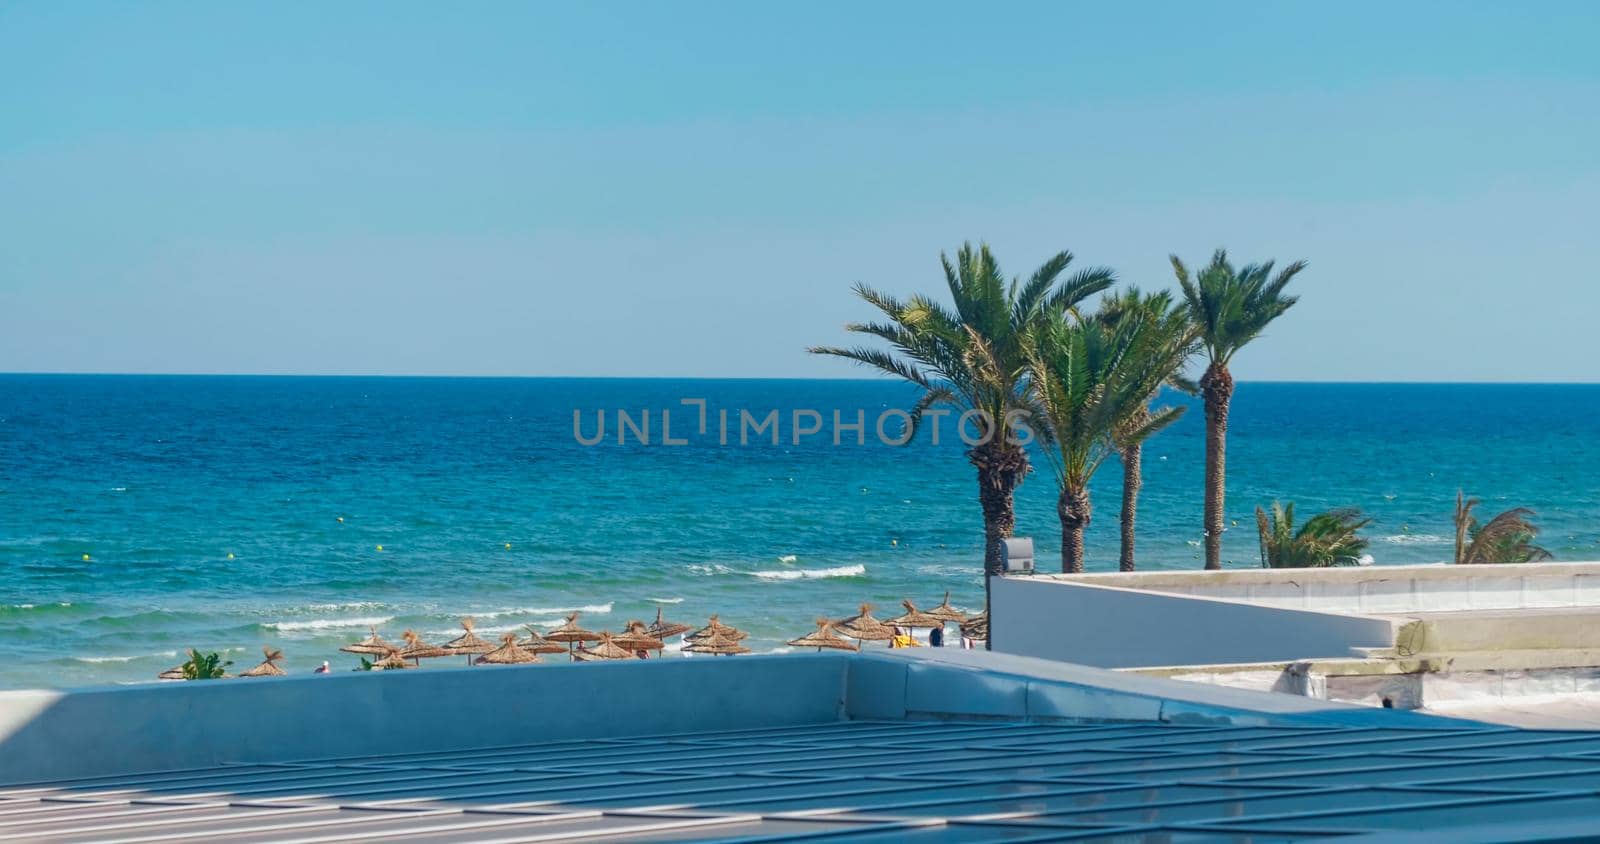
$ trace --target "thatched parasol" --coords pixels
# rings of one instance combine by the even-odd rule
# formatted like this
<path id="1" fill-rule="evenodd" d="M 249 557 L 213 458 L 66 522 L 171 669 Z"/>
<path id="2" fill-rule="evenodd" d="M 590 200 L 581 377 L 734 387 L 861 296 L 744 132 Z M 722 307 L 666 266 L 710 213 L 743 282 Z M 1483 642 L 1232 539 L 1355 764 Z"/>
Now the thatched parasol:
<path id="1" fill-rule="evenodd" d="M 574 661 L 620 660 L 637 658 L 635 653 L 617 645 L 610 633 L 602 633 L 598 644 L 592 647 L 584 647 L 574 652 Z"/>
<path id="2" fill-rule="evenodd" d="M 643 659 L 643 652 L 653 650 L 664 650 L 664 645 L 661 640 L 650 635 L 642 621 L 633 620 L 628 623 L 625 632 L 612 636 L 612 641 L 619 646 L 634 652 Z"/>
<path id="3" fill-rule="evenodd" d="M 683 624 L 666 621 L 663 617 L 663 610 L 658 606 L 656 619 L 647 630 L 648 634 L 658 639 L 664 640 L 669 637 L 687 632 L 691 629 L 690 625 Z"/>
<path id="4" fill-rule="evenodd" d="M 536 663 L 541 661 L 538 655 L 526 650 L 519 646 L 515 635 L 507 632 L 502 638 L 503 643 L 500 647 L 483 654 L 476 659 L 477 664 L 494 664 L 507 665 Z"/>
<path id="5" fill-rule="evenodd" d="M 471 656 L 486 654 L 496 649 L 494 645 L 476 635 L 474 631 L 474 619 L 470 617 L 462 618 L 461 625 L 465 631 L 463 635 L 440 646 L 444 650 L 450 653 L 468 655 L 468 665 L 473 664 Z"/>
<path id="6" fill-rule="evenodd" d="M 750 649 L 739 644 L 736 639 L 716 636 L 711 636 L 692 643 L 685 646 L 684 650 L 689 653 L 720 655 L 731 655 L 749 653 Z"/>
<path id="7" fill-rule="evenodd" d="M 377 633 L 375 627 L 369 628 L 371 635 L 360 642 L 342 647 L 338 650 L 343 652 L 366 655 L 385 655 L 397 649 L 397 646 L 382 639 Z"/>
<path id="8" fill-rule="evenodd" d="M 736 641 L 747 638 L 748 634 L 738 629 L 721 623 L 719 615 L 711 615 L 707 626 L 692 633 L 686 634 L 685 639 L 690 643 L 697 643 L 714 638 L 721 638 Z"/>
<path id="9" fill-rule="evenodd" d="M 284 676 L 286 672 L 275 664 L 283 659 L 282 651 L 264 645 L 263 650 L 265 658 L 263 662 L 254 667 L 240 673 L 238 677 L 253 677 Z"/>
<path id="10" fill-rule="evenodd" d="M 561 644 L 548 640 L 537 630 L 530 626 L 524 626 L 529 633 L 529 638 L 518 643 L 525 650 L 535 654 L 545 654 L 566 653 L 569 649 Z"/>
<path id="11" fill-rule="evenodd" d="M 834 629 L 842 635 L 861 641 L 885 641 L 893 638 L 893 630 L 871 615 L 872 604 L 864 603 L 859 606 L 859 611 L 857 615 L 842 620 L 834 624 Z"/>
<path id="12" fill-rule="evenodd" d="M 918 610 L 910 600 L 903 600 L 902 604 L 906 611 L 904 614 L 888 620 L 884 623 L 893 626 L 928 629 L 942 627 L 947 622 L 943 619 Z"/>
<path id="13" fill-rule="evenodd" d="M 838 636 L 832 630 L 833 624 L 829 619 L 823 618 L 816 619 L 817 628 L 815 632 L 788 642 L 788 645 L 798 647 L 816 647 L 819 653 L 823 648 L 828 648 L 844 650 L 859 650 L 859 644 L 853 644 Z"/>
<path id="14" fill-rule="evenodd" d="M 386 655 L 383 659 L 377 661 L 371 664 L 372 670 L 391 670 L 410 669 L 415 667 L 400 655 L 400 651 L 396 650 Z"/>
<path id="15" fill-rule="evenodd" d="M 545 638 L 551 641 L 568 643 L 569 649 L 573 644 L 591 641 L 597 641 L 601 639 L 601 634 L 581 628 L 575 623 L 580 613 L 574 612 L 568 615 L 564 624 L 545 634 Z"/>
<path id="16" fill-rule="evenodd" d="M 396 652 L 403 659 L 408 659 L 417 664 L 421 658 L 433 658 L 451 655 L 451 652 L 440 647 L 423 642 L 415 631 L 407 630 L 403 635 L 406 645 Z"/>
<path id="17" fill-rule="evenodd" d="M 964 636 L 977 640 L 987 640 L 989 633 L 989 618 L 986 611 L 972 617 L 960 625 L 961 632 Z"/>
<path id="18" fill-rule="evenodd" d="M 967 616 L 954 608 L 950 604 L 950 592 L 946 590 L 943 601 L 937 606 L 926 611 L 927 615 L 949 622 L 960 624 L 967 620 Z"/>

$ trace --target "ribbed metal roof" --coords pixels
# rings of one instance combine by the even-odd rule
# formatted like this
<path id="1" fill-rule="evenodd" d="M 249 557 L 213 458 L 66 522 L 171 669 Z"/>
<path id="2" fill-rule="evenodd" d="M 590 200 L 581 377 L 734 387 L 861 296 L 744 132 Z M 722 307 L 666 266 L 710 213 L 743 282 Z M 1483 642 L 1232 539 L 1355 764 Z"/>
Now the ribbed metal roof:
<path id="1" fill-rule="evenodd" d="M 250 765 L 89 779 L 0 789 L 0 841 L 131 842 L 206 841 L 336 842 L 362 840 L 513 842 L 588 840 L 695 840 L 762 841 L 823 836 L 827 841 L 1006 842 L 1150 838 L 1166 841 L 1285 840 L 1367 832 L 1479 831 L 1489 824 L 1520 823 L 1527 829 L 1565 819 L 1600 825 L 1600 733 L 1479 728 L 1228 727 L 961 722 L 848 722 L 821 726 L 541 743 L 527 746 Z"/>

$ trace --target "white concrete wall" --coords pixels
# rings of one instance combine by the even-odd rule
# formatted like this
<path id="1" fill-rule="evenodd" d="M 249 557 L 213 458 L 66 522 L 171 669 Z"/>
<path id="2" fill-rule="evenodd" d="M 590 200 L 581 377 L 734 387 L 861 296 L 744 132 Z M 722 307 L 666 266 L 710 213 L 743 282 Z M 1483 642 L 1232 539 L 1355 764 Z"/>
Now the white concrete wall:
<path id="1" fill-rule="evenodd" d="M 502 668 L 452 669 L 160 684 L 60 692 L 0 692 L 0 785 L 207 766 L 533 744 L 573 739 L 806 725 L 852 719 L 1057 719 L 1239 724 L 1320 724 L 1382 726 L 1450 726 L 1452 722 L 1304 698 L 1211 687 L 1007 655 L 950 648 L 921 648 L 856 654 L 805 654 Z"/>
<path id="2" fill-rule="evenodd" d="M 1133 589 L 1122 589 L 1051 577 L 1006 577 L 993 580 L 991 590 L 991 639 L 995 651 L 1109 668 L 1264 662 L 1356 655 L 1355 648 L 1392 646 L 1397 623 L 1391 620 Z"/>
<path id="3" fill-rule="evenodd" d="M 1576 562 L 1503 565 L 1433 565 L 1346 567 L 1321 569 L 1247 569 L 1216 571 L 1160 572 L 1034 576 L 1041 579 L 1244 601 L 1264 606 L 1332 612 L 1375 614 L 1465 610 L 1600 606 L 1600 562 Z"/>

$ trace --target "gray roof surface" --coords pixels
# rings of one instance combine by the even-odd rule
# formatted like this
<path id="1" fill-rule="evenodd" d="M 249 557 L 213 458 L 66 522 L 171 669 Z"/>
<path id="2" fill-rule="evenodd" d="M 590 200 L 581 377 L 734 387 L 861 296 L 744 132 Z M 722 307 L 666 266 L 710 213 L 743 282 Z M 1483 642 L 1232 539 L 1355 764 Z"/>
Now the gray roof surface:
<path id="1" fill-rule="evenodd" d="M 510 842 L 596 840 L 1012 842 L 1065 840 L 1270 841 L 1368 833 L 1472 832 L 1480 840 L 1496 840 L 1494 824 L 1513 823 L 1511 838 L 1529 838 L 1540 826 L 1600 829 L 1600 733 L 1462 726 L 1445 728 L 1269 727 L 918 721 L 853 722 L 815 726 L 544 743 L 530 746 L 249 765 L 99 778 L 0 789 L 0 841 L 166 842 L 170 841 L 323 842 L 366 840 Z"/>

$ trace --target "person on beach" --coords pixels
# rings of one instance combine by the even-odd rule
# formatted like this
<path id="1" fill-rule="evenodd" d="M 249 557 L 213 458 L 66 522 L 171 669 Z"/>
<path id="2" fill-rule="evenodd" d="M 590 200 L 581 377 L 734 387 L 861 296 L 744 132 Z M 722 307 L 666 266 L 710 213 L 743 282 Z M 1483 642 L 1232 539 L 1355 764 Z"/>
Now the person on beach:
<path id="1" fill-rule="evenodd" d="M 931 647 L 943 647 L 944 641 L 944 632 L 942 627 L 935 627 L 930 630 L 928 644 Z"/>
<path id="2" fill-rule="evenodd" d="M 320 674 L 328 674 L 331 670 L 329 661 L 324 661 L 321 666 L 315 669 L 313 673 Z"/>
<path id="3" fill-rule="evenodd" d="M 893 629 L 893 636 L 890 641 L 890 648 L 905 648 L 918 647 L 921 645 L 907 631 L 896 625 Z"/>

